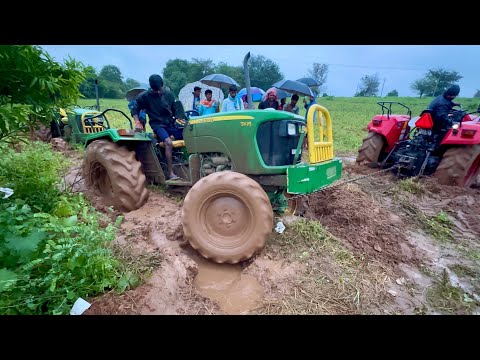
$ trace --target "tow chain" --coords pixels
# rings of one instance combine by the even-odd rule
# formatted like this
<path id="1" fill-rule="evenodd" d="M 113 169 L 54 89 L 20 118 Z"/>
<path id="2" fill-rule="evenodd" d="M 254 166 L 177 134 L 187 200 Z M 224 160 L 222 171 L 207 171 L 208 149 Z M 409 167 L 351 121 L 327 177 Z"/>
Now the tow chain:
<path id="1" fill-rule="evenodd" d="M 398 165 L 394 165 L 390 167 L 385 169 L 384 169 L 365 175 L 360 176 L 352 179 L 345 180 L 328 185 L 317 190 L 311 193 L 303 194 L 298 194 L 287 198 L 288 200 L 292 200 L 310 195 L 328 190 L 351 183 L 367 178 L 372 177 L 375 175 L 389 171 L 396 167 L 400 167 Z"/>

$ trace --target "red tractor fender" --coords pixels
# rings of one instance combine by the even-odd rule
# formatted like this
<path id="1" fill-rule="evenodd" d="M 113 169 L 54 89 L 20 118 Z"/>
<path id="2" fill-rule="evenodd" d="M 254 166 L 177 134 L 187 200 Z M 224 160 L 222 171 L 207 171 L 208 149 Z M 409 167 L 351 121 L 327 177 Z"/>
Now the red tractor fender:
<path id="1" fill-rule="evenodd" d="M 408 115 L 401 115 L 393 114 L 389 116 L 385 115 L 375 115 L 370 122 L 367 127 L 368 131 L 374 132 L 380 134 L 386 139 L 387 145 L 384 151 L 388 152 L 392 150 L 396 142 L 405 138 L 409 135 L 410 128 L 408 125 L 410 118 Z"/>
<path id="2" fill-rule="evenodd" d="M 440 145 L 473 145 L 480 144 L 480 121 L 474 121 L 462 121 L 461 126 L 457 129 L 450 129 L 447 134 L 442 141 Z"/>

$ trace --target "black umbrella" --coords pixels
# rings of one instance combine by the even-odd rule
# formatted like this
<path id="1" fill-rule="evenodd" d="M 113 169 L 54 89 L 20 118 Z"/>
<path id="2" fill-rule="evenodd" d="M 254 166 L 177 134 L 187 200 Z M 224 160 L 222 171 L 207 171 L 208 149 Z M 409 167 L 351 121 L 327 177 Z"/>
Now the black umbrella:
<path id="1" fill-rule="evenodd" d="M 229 76 L 222 74 L 212 74 L 206 76 L 200 80 L 199 81 L 204 84 L 222 89 L 222 87 L 233 85 L 237 86 L 239 89 L 240 85 L 234 79 Z"/>
<path id="2" fill-rule="evenodd" d="M 272 85 L 272 86 L 277 88 L 291 93 L 295 93 L 299 95 L 311 96 L 315 96 L 310 88 L 305 84 L 297 81 L 289 80 L 282 80 L 278 82 Z"/>
<path id="3" fill-rule="evenodd" d="M 295 80 L 302 83 L 303 83 L 310 87 L 315 87 L 323 85 L 320 82 L 313 78 L 309 77 L 305 77 L 303 78 Z"/>

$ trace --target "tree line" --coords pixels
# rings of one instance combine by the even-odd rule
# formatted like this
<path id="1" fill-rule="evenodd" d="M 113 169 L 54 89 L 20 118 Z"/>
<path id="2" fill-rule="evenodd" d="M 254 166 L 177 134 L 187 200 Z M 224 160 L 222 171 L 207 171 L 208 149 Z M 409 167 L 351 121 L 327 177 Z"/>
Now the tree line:
<path id="1" fill-rule="evenodd" d="M 229 76 L 236 80 L 242 88 L 245 87 L 243 65 L 234 66 L 223 62 L 215 63 L 210 59 L 204 59 L 194 58 L 190 60 L 176 58 L 167 61 L 162 71 L 165 86 L 169 87 L 176 96 L 184 85 L 197 81 L 208 75 L 218 73 Z M 114 65 L 106 65 L 98 72 L 91 66 L 86 67 L 86 78 L 80 87 L 80 92 L 87 98 L 95 98 L 95 80 L 98 79 L 99 98 L 124 98 L 127 90 L 140 85 L 139 81 L 129 78 L 124 81 L 120 69 Z M 251 86 L 267 90 L 274 83 L 285 78 L 278 64 L 262 55 L 255 55 L 250 58 L 249 64 L 250 80 Z M 328 71 L 328 65 L 313 63 L 312 68 L 307 70 L 306 76 L 313 77 L 322 85 L 312 89 L 319 94 L 326 82 Z"/>

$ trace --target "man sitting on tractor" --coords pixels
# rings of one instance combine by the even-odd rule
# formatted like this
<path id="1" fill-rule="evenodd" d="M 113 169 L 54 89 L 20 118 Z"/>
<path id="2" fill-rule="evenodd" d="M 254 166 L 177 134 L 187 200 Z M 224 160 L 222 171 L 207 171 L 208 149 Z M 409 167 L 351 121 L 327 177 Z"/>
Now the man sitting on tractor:
<path id="1" fill-rule="evenodd" d="M 149 123 L 158 140 L 164 142 L 165 146 L 165 154 L 167 161 L 169 179 L 176 180 L 180 178 L 172 172 L 172 154 L 173 144 L 170 135 L 178 136 L 178 130 L 172 124 L 176 114 L 175 99 L 172 93 L 163 88 L 163 78 L 159 75 L 154 74 L 149 77 L 150 90 L 144 92 L 139 95 L 136 102 L 130 111 L 135 121 L 135 129 L 144 129 L 139 118 L 139 114 L 140 110 L 144 109 L 148 115 L 149 119 Z"/>
<path id="2" fill-rule="evenodd" d="M 447 130 L 451 125 L 451 121 L 449 116 L 454 106 L 459 106 L 460 104 L 455 103 L 453 101 L 460 92 L 460 87 L 457 85 L 452 85 L 441 95 L 437 97 L 432 101 L 427 109 L 432 111 L 432 119 L 434 124 L 433 131 L 438 134 L 441 134 Z"/>

